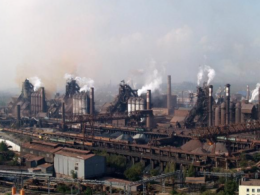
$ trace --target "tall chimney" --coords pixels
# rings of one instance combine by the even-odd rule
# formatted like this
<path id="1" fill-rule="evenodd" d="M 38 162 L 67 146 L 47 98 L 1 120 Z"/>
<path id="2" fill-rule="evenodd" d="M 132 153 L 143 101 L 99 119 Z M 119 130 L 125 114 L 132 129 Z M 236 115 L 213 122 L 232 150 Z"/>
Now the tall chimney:
<path id="1" fill-rule="evenodd" d="M 230 123 L 230 84 L 227 84 L 226 87 L 226 107 L 225 105 L 226 109 L 226 125 L 229 125 Z"/>
<path id="2" fill-rule="evenodd" d="M 258 118 L 260 121 L 260 86 L 258 89 Z"/>
<path id="3" fill-rule="evenodd" d="M 150 110 L 151 108 L 151 90 L 147 90 L 147 95 L 146 99 L 147 103 L 147 110 Z M 151 127 L 151 123 L 150 119 L 151 121 L 151 116 L 149 115 L 146 119 L 146 127 L 149 128 Z"/>
<path id="4" fill-rule="evenodd" d="M 94 89 L 95 88 L 91 87 L 90 96 L 90 114 L 95 114 L 94 99 Z"/>
<path id="5" fill-rule="evenodd" d="M 43 86 L 41 89 L 41 112 L 45 112 L 45 91 Z"/>
<path id="6" fill-rule="evenodd" d="M 21 115 L 21 111 L 20 107 L 21 109 L 20 105 L 17 105 L 17 114 L 16 112 L 17 116 L 17 121 L 18 127 L 20 127 Z"/>
<path id="7" fill-rule="evenodd" d="M 250 96 L 250 92 L 249 85 L 247 85 L 247 93 L 246 100 L 248 100 L 249 102 Z"/>
<path id="8" fill-rule="evenodd" d="M 168 114 L 171 114 L 172 105 L 171 104 L 172 93 L 171 92 L 171 75 L 168 75 L 168 79 L 167 92 L 167 104 Z"/>
<path id="9" fill-rule="evenodd" d="M 212 98 L 213 91 L 213 87 L 211 84 L 209 87 L 209 114 L 208 112 L 209 116 L 208 114 L 209 118 L 209 122 L 208 125 L 209 127 L 213 126 L 213 119 L 212 106 L 213 102 L 212 104 L 213 100 L 213 96 Z"/>

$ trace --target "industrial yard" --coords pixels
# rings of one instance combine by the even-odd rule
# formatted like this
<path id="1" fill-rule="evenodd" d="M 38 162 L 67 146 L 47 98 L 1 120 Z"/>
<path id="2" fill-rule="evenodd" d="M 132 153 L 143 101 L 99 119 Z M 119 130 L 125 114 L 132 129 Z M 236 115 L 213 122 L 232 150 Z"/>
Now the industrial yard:
<path id="1" fill-rule="evenodd" d="M 260 54 L 259 1 L 250 2 L 239 0 L 223 1 L 185 0 L 181 1 L 175 0 L 156 1 L 152 0 L 135 1 L 105 0 L 54 0 L 1 0 L 0 5 L 0 139 L 0 195 L 54 194 L 101 195 L 260 195 L 260 85 L 259 78 Z"/>

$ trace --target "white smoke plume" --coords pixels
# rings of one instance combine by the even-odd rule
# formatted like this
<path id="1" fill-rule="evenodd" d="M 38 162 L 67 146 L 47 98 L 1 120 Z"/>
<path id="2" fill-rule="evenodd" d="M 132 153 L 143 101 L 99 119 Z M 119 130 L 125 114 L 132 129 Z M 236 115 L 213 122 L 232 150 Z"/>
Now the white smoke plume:
<path id="1" fill-rule="evenodd" d="M 198 86 L 202 83 L 204 78 L 207 77 L 206 80 L 207 78 L 207 85 L 211 84 L 210 83 L 214 78 L 216 74 L 215 70 L 209 66 L 208 65 L 204 65 L 199 67 L 199 71 L 197 75 L 197 82 Z"/>
<path id="2" fill-rule="evenodd" d="M 153 91 L 159 89 L 159 88 L 162 83 L 162 77 L 158 70 L 156 68 L 153 72 L 152 77 L 148 80 L 150 80 L 149 83 L 144 86 L 140 89 L 139 88 L 138 93 L 139 97 L 143 92 L 144 94 L 147 90 L 151 90 Z"/>
<path id="3" fill-rule="evenodd" d="M 82 77 L 76 77 L 75 79 L 79 85 L 80 87 L 80 92 L 85 92 L 89 91 L 91 87 L 94 87 L 94 80 L 90 78 Z"/>
<path id="4" fill-rule="evenodd" d="M 34 91 L 36 91 L 41 87 L 42 87 L 43 84 L 42 83 L 40 78 L 36 76 L 35 77 L 31 77 L 28 79 L 32 84 L 34 87 Z"/>
<path id="5" fill-rule="evenodd" d="M 250 102 L 254 102 L 252 101 L 259 99 L 257 98 L 259 94 L 260 83 L 257 83 L 256 86 L 257 87 L 253 90 L 251 98 L 249 101 Z"/>
<path id="6" fill-rule="evenodd" d="M 76 80 L 80 88 L 80 92 L 85 92 L 89 91 L 91 87 L 94 87 L 94 80 L 90 78 L 76 76 L 76 78 L 74 75 L 66 73 L 64 76 L 64 80 L 65 78 L 67 82 L 69 82 L 74 79 L 75 80 Z"/>
<path id="7" fill-rule="evenodd" d="M 74 75 L 66 73 L 64 76 L 64 79 L 69 82 L 70 81 L 73 79 L 74 79 Z"/>

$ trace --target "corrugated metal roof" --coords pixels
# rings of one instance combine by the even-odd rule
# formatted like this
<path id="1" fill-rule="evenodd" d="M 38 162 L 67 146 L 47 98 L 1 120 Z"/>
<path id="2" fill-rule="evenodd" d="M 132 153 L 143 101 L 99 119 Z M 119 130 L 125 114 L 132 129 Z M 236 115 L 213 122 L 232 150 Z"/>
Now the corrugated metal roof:
<path id="1" fill-rule="evenodd" d="M 26 154 L 22 157 L 25 158 L 26 161 L 38 161 L 44 159 L 44 157 L 34 155 L 30 154 Z"/>
<path id="2" fill-rule="evenodd" d="M 72 152 L 74 153 L 65 150 L 61 150 L 55 153 L 56 154 L 60 155 L 74 158 L 81 159 L 85 160 L 93 157 L 97 155 L 93 154 L 86 154 L 78 153 Z"/>

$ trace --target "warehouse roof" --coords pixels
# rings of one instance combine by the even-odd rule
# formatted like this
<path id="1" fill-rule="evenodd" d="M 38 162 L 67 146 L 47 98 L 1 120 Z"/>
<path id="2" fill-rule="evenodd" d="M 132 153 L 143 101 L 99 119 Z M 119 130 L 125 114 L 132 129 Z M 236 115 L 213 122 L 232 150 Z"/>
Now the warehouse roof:
<path id="1" fill-rule="evenodd" d="M 65 149 L 62 149 L 56 152 L 55 154 L 56 154 L 69 157 L 81 159 L 85 160 L 93 157 L 97 155 L 94 154 L 84 153 L 82 151 L 74 149 L 74 151 L 68 150 L 68 148 L 63 148 Z M 85 152 L 87 152 L 86 150 Z M 89 150 L 88 152 L 90 152 Z"/>
<path id="2" fill-rule="evenodd" d="M 252 186 L 260 186 L 260 180 L 258 179 L 251 179 L 248 181 L 241 181 L 241 185 Z"/>
<path id="3" fill-rule="evenodd" d="M 44 159 L 43 157 L 30 154 L 26 154 L 22 157 L 25 158 L 26 161 L 38 161 Z"/>

